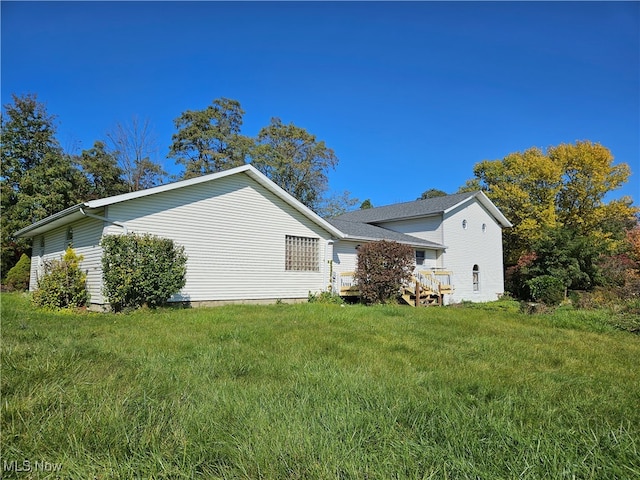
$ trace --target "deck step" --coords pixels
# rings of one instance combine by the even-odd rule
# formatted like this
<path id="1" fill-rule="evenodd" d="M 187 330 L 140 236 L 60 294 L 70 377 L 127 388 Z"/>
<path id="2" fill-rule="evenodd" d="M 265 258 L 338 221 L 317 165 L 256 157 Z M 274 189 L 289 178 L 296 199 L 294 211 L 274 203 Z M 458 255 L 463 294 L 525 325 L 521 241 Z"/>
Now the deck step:
<path id="1" fill-rule="evenodd" d="M 413 296 L 407 293 L 406 293 L 401 296 L 401 297 L 407 304 L 411 306 L 415 306 L 415 297 L 411 297 Z"/>

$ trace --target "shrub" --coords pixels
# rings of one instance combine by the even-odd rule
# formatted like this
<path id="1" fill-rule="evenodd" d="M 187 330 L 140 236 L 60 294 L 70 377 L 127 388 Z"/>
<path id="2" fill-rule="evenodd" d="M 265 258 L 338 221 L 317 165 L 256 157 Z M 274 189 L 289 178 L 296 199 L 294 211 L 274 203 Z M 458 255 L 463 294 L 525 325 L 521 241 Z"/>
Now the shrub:
<path id="1" fill-rule="evenodd" d="M 29 287 L 31 260 L 26 254 L 22 254 L 17 264 L 8 271 L 5 282 L 9 290 L 25 290 Z"/>
<path id="2" fill-rule="evenodd" d="M 80 263 L 83 259 L 82 255 L 77 255 L 70 246 L 61 259 L 45 261 L 44 266 L 44 275 L 38 280 L 38 287 L 33 296 L 33 301 L 37 306 L 56 309 L 82 307 L 88 302 L 88 293 L 86 289 L 86 275 L 80 268 Z"/>
<path id="3" fill-rule="evenodd" d="M 410 246 L 382 240 L 365 244 L 359 248 L 355 275 L 362 298 L 365 303 L 387 303 L 397 297 L 403 284 L 411 278 L 414 262 L 414 251 Z"/>
<path id="4" fill-rule="evenodd" d="M 187 258 L 182 247 L 176 246 L 172 240 L 151 235 L 126 234 L 105 236 L 101 243 L 104 251 L 102 260 L 104 284 L 104 292 L 113 310 L 118 311 L 127 308 L 137 308 L 145 306 L 154 308 L 166 304 L 170 297 L 179 291 L 185 285 L 186 265 Z"/>
<path id="5" fill-rule="evenodd" d="M 311 290 L 308 294 L 308 303 L 335 304 L 344 304 L 344 300 L 337 294 L 328 291 L 324 291 L 317 293 L 312 293 Z"/>
<path id="6" fill-rule="evenodd" d="M 565 286 L 561 280 L 555 277 L 548 275 L 544 275 L 533 278 L 526 283 L 530 290 L 532 298 L 536 301 L 541 302 L 547 305 L 559 305 L 564 299 Z"/>

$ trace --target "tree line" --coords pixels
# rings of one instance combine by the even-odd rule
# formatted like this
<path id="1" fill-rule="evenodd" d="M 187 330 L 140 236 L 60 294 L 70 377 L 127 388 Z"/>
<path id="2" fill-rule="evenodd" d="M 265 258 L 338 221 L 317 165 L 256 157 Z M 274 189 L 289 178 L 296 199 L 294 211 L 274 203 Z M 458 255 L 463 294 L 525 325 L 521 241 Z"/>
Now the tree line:
<path id="1" fill-rule="evenodd" d="M 640 242 L 639 211 L 629 197 L 610 199 L 614 191 L 627 182 L 631 173 L 628 164 L 615 162 L 610 150 L 596 142 L 580 141 L 542 149 L 536 147 L 510 154 L 500 160 L 484 160 L 475 165 L 472 177 L 458 191 L 483 190 L 515 226 L 504 231 L 505 274 L 507 290 L 519 298 L 527 298 L 545 282 L 560 284 L 564 290 L 592 290 L 598 287 L 606 287 L 630 298 L 640 298 Z M 168 175 L 157 161 L 157 148 L 148 122 L 134 119 L 128 124 L 118 124 L 92 147 L 77 154 L 65 152 L 56 138 L 55 116 L 50 114 L 34 94 L 16 96 L 3 108 L 1 126 L 2 173 L 0 179 L 2 218 L 2 278 L 29 247 L 27 241 L 13 239 L 12 234 L 22 228 L 79 202 L 148 188 L 168 180 Z M 195 177 L 250 163 L 304 204 L 324 216 L 332 216 L 356 207 L 358 201 L 345 192 L 339 195 L 328 196 L 328 174 L 339 163 L 335 152 L 306 130 L 275 118 L 254 137 L 242 135 L 244 111 L 237 100 L 218 98 L 203 110 L 186 110 L 174 120 L 175 130 L 167 156 L 184 169 L 174 180 Z M 443 191 L 430 188 L 419 199 L 446 195 Z M 359 208 L 372 208 L 368 198 Z"/>

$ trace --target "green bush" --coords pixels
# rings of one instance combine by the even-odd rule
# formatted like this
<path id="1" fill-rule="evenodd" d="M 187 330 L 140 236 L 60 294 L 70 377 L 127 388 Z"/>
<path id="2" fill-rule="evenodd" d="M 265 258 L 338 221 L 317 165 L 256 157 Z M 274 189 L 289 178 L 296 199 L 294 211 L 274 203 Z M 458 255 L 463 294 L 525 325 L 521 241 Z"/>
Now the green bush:
<path id="1" fill-rule="evenodd" d="M 89 299 L 86 287 L 86 275 L 80 268 L 80 263 L 83 259 L 82 255 L 77 255 L 73 249 L 69 247 L 62 258 L 57 260 L 44 261 L 44 275 L 38 280 L 38 287 L 33 296 L 33 301 L 37 306 L 55 309 L 80 307 L 86 305 Z"/>
<path id="2" fill-rule="evenodd" d="M 17 264 L 8 271 L 5 283 L 9 290 L 19 290 L 23 291 L 29 288 L 30 272 L 31 263 L 30 259 L 26 254 L 22 254 Z"/>
<path id="3" fill-rule="evenodd" d="M 308 303 L 334 304 L 344 304 L 344 300 L 337 294 L 327 291 L 321 291 L 323 292 L 316 293 L 308 292 Z"/>
<path id="4" fill-rule="evenodd" d="M 548 275 L 544 275 L 533 278 L 526 283 L 530 290 L 533 300 L 552 306 L 560 304 L 564 299 L 564 295 L 565 287 L 562 281 L 555 277 Z"/>
<path id="5" fill-rule="evenodd" d="M 104 284 L 104 292 L 113 310 L 118 311 L 125 309 L 146 306 L 153 308 L 164 305 L 174 293 L 178 293 L 185 284 L 186 266 L 187 257 L 184 253 L 184 248 L 176 246 L 172 240 L 151 235 L 126 234 L 105 236 L 101 243 L 104 251 L 102 260 Z"/>
<path id="6" fill-rule="evenodd" d="M 408 281 L 411 277 L 414 265 L 414 250 L 408 245 L 383 240 L 364 244 L 359 248 L 355 276 L 363 301 L 370 304 L 379 303 L 388 303 L 397 297 L 404 282 Z"/>

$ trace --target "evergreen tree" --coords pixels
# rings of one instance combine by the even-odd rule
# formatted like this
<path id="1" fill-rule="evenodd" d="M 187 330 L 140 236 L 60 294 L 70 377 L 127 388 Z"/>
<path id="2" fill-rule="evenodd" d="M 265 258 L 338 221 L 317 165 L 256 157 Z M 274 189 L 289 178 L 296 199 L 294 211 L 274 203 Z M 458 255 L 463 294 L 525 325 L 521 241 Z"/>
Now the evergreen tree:
<path id="1" fill-rule="evenodd" d="M 83 178 L 80 172 L 74 166 L 69 156 L 64 154 L 56 138 L 55 117 L 47 112 L 45 105 L 39 102 L 35 93 L 22 96 L 13 95 L 13 103 L 5 105 L 1 120 L 1 143 L 2 175 L 0 179 L 0 190 L 2 210 L 1 223 L 1 239 L 2 251 L 1 258 L 2 276 L 6 275 L 8 271 L 29 248 L 29 243 L 25 240 L 16 240 L 12 236 L 16 231 L 78 202 L 82 191 Z"/>
<path id="2" fill-rule="evenodd" d="M 213 101 L 211 105 L 203 110 L 187 111 L 181 114 L 174 122 L 178 131 L 173 136 L 173 142 L 170 148 L 169 157 L 176 159 L 176 163 L 185 166 L 184 179 L 190 178 L 217 172 L 245 164 L 252 143 L 251 139 L 240 134 L 244 112 L 238 101 L 225 98 L 221 98 Z"/>

